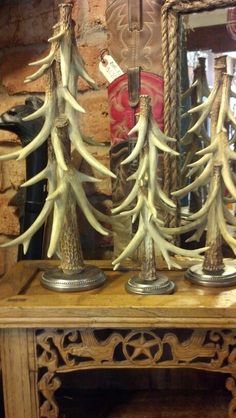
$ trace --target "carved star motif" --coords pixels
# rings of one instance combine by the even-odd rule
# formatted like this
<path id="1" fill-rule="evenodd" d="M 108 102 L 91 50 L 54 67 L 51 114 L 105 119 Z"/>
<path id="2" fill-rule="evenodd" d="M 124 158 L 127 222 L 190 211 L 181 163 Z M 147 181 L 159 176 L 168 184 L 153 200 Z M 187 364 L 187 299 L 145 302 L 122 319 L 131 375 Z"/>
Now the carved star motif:
<path id="1" fill-rule="evenodd" d="M 153 347 L 158 345 L 158 343 L 154 340 L 146 340 L 144 335 L 142 332 L 139 337 L 135 339 L 128 342 L 127 345 L 127 346 L 135 348 L 131 356 L 130 355 L 131 359 L 135 359 L 141 355 L 143 354 L 143 355 L 152 360 L 153 360 L 153 356 L 150 350 Z"/>

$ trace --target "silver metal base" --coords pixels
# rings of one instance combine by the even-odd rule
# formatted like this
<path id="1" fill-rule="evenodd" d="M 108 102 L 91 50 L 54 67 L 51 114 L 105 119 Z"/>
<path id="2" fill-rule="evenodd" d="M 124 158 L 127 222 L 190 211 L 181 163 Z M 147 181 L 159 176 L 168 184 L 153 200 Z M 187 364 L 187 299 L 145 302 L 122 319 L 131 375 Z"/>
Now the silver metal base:
<path id="1" fill-rule="evenodd" d="M 225 263 L 225 267 L 223 271 L 218 273 L 208 274 L 203 271 L 202 264 L 195 265 L 188 269 L 184 277 L 191 282 L 198 285 L 210 287 L 217 287 L 232 286 L 236 285 L 236 266 L 229 264 Z"/>
<path id="2" fill-rule="evenodd" d="M 175 284 L 166 277 L 161 275 L 158 275 L 156 279 L 152 280 L 144 280 L 139 277 L 134 277 L 128 280 L 128 281 L 125 286 L 127 292 L 132 293 L 146 295 L 153 295 L 172 294 L 175 290 Z"/>
<path id="3" fill-rule="evenodd" d="M 66 274 L 60 269 L 51 269 L 47 271 L 42 274 L 41 283 L 44 287 L 55 291 L 64 292 L 85 291 L 100 287 L 105 283 L 106 277 L 102 270 L 96 267 L 92 266 L 86 266 L 81 272 L 72 274 Z"/>

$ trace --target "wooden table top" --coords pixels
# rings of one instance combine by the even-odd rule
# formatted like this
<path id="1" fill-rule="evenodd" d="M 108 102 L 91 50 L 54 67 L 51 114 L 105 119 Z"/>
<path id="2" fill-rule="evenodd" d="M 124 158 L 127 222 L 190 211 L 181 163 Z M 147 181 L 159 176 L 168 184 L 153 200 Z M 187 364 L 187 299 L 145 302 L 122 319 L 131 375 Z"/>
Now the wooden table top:
<path id="1" fill-rule="evenodd" d="M 43 270 L 54 267 L 59 263 L 55 261 L 22 261 L 16 264 L 4 277 L 0 282 L 0 327 L 35 327 L 39 328 L 56 327 L 87 327 L 104 328 L 111 327 L 122 328 L 133 327 L 137 328 L 146 327 L 163 327 L 169 328 L 173 327 L 190 328 L 194 327 L 213 328 L 229 328 L 236 327 L 236 287 L 216 288 L 207 288 L 194 285 L 184 279 L 184 271 L 167 271 L 163 273 L 176 282 L 176 291 L 173 295 L 147 296 L 128 294 L 125 290 L 124 286 L 130 276 L 134 275 L 134 271 L 118 272 L 112 271 L 109 261 L 90 262 L 88 264 L 95 264 L 100 267 L 107 273 L 107 283 L 101 288 L 90 291 L 82 292 L 63 293 L 51 291 L 41 287 L 40 278 Z"/>

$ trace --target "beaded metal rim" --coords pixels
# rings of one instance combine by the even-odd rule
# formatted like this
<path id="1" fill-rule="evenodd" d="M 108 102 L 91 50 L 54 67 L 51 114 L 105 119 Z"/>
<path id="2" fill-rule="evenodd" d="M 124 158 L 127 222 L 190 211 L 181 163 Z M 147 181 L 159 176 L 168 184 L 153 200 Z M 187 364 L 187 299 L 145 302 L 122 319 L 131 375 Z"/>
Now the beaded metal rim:
<path id="1" fill-rule="evenodd" d="M 94 266 L 86 266 L 81 272 L 67 275 L 60 269 L 49 269 L 43 273 L 41 279 L 41 283 L 45 288 L 62 292 L 69 292 L 90 290 L 98 287 L 103 286 L 106 280 L 106 276 L 103 271 L 98 268 Z"/>

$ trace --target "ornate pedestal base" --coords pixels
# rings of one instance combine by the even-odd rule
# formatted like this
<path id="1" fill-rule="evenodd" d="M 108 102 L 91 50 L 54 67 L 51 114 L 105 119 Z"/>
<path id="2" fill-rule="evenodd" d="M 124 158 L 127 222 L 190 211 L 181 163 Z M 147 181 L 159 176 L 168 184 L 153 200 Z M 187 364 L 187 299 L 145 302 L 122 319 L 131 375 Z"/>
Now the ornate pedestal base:
<path id="1" fill-rule="evenodd" d="M 203 271 L 202 264 L 195 265 L 188 269 L 185 274 L 185 278 L 195 284 L 211 287 L 218 287 L 231 286 L 236 285 L 236 266 L 226 263 L 223 271 L 217 274 L 208 274 Z"/>
<path id="2" fill-rule="evenodd" d="M 94 266 L 86 266 L 82 271 L 77 273 L 71 274 L 66 274 L 60 269 L 51 269 L 47 271 L 42 274 L 41 282 L 43 286 L 49 289 L 58 291 L 63 292 L 84 291 L 89 290 L 100 287 L 105 283 L 106 277 L 102 270 Z"/>
<path id="3" fill-rule="evenodd" d="M 147 295 L 152 295 L 171 294 L 174 292 L 175 288 L 175 284 L 166 277 L 161 275 L 158 275 L 156 279 L 151 281 L 152 280 L 145 280 L 139 277 L 140 276 L 136 277 L 130 278 L 125 286 L 126 290 L 130 293 L 133 293 Z"/>

